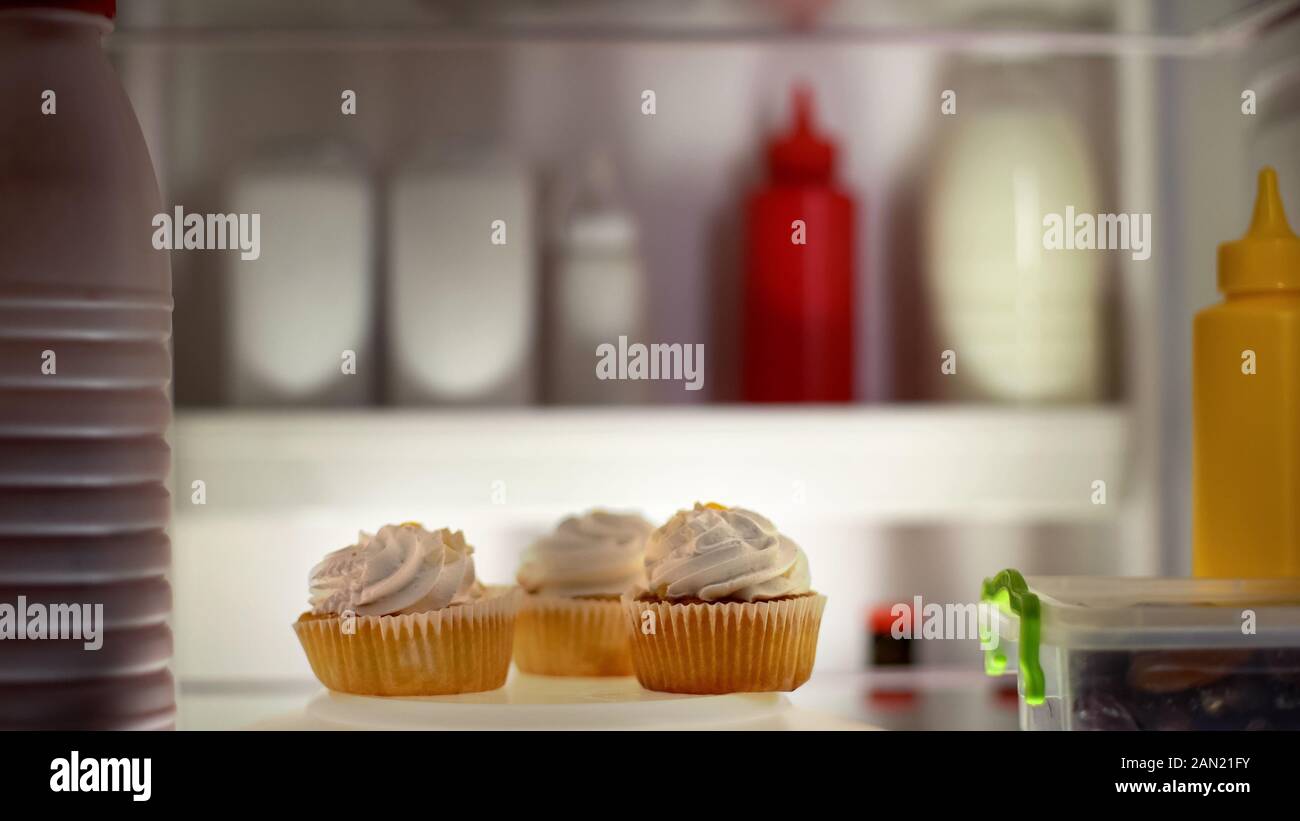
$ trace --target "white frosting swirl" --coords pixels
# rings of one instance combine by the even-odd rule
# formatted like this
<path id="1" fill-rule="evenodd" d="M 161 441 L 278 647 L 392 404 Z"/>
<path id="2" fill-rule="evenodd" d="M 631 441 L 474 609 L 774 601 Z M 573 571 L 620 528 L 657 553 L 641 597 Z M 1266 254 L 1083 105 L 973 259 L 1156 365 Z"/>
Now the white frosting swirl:
<path id="1" fill-rule="evenodd" d="M 582 515 L 565 518 L 552 534 L 535 542 L 526 552 L 516 580 L 527 592 L 561 596 L 617 595 L 645 583 L 644 554 L 645 539 L 654 527 L 640 515 L 593 510 Z"/>
<path id="2" fill-rule="evenodd" d="M 374 535 L 361 532 L 357 544 L 329 553 L 310 573 L 310 603 L 315 614 L 337 614 L 350 611 L 362 617 L 426 612 L 468 602 L 482 595 L 482 585 L 476 581 L 471 548 L 461 532 L 444 529 L 431 532 L 414 523 L 384 526 Z"/>
<path id="3" fill-rule="evenodd" d="M 810 577 L 806 556 L 796 543 L 779 533 L 769 520 L 752 511 L 697 503 L 693 509 L 680 511 L 648 538 L 646 549 L 646 566 L 650 591 L 663 599 L 693 598 L 708 602 L 723 600 L 760 601 L 810 592 Z"/>

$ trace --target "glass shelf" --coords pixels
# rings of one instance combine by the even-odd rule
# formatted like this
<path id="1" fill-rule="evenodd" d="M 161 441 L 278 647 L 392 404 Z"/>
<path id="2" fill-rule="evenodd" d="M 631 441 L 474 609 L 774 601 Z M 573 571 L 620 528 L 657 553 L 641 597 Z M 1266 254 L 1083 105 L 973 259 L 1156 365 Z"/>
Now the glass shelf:
<path id="1" fill-rule="evenodd" d="M 178 413 L 173 439 L 178 516 L 241 516 L 279 510 L 373 509 L 400 506 L 546 518 L 601 504 L 668 512 L 725 488 L 732 502 L 772 513 L 811 514 L 825 521 L 872 524 L 954 521 L 1101 521 L 1120 509 L 1127 464 L 1129 415 L 1123 406 L 1029 407 L 904 405 L 883 407 L 715 407 L 349 411 L 194 411 Z M 211 501 L 201 510 L 185 503 L 194 480 L 204 480 Z M 1093 482 L 1105 481 L 1105 504 L 1095 504 Z"/>
<path id="2" fill-rule="evenodd" d="M 356 4 L 335 0 L 268 4 L 249 0 L 216 4 L 184 0 L 138 0 L 122 8 L 111 48 L 209 48 L 232 50 L 419 50 L 525 42 L 787 43 L 913 45 L 956 51 L 1016 52 L 1083 55 L 1139 53 L 1160 56 L 1199 56 L 1248 45 L 1269 31 L 1294 20 L 1300 8 L 1298 0 L 1156 0 L 1150 4 L 1078 0 L 1057 5 L 1051 16 L 1034 4 L 978 3 L 833 2 L 725 0 L 687 0 L 650 4 L 615 0 L 542 3 L 525 0 L 487 4 L 450 0 Z"/>

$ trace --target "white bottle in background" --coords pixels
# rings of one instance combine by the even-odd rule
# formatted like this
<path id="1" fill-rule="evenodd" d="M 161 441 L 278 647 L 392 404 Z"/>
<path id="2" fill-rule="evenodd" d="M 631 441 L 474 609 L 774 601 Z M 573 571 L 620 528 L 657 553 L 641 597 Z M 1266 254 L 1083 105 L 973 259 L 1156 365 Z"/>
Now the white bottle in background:
<path id="1" fill-rule="evenodd" d="M 594 154 L 587 163 L 573 207 L 557 236 L 552 284 L 548 290 L 549 316 L 548 400 L 562 404 L 638 403 L 648 401 L 650 382 L 639 380 L 601 380 L 596 376 L 597 348 L 605 343 L 618 348 L 620 335 L 630 343 L 649 343 L 645 337 L 645 291 L 644 272 L 637 246 L 637 229 L 633 218 L 618 199 L 613 162 L 604 154 Z"/>
<path id="2" fill-rule="evenodd" d="M 388 200 L 388 271 L 385 314 L 389 398 L 399 404 L 528 404 L 535 396 L 537 293 L 532 182 L 524 168 L 506 157 L 481 155 L 444 158 L 440 164 L 414 166 L 401 170 L 391 182 Z"/>
<path id="3" fill-rule="evenodd" d="M 175 719 L 174 686 L 168 668 L 172 652 L 168 525 L 170 452 L 164 438 L 170 419 L 172 293 L 169 253 L 152 247 L 153 217 L 164 210 L 148 152 L 136 116 L 101 47 L 114 4 L 82 2 L 0 10 L 0 232 L 0 602 L 10 607 L 72 605 L 93 622 L 80 622 L 80 635 L 68 641 L 0 640 L 0 729 L 114 729 L 171 727 Z"/>
<path id="4" fill-rule="evenodd" d="M 963 91 L 959 110 L 937 155 L 928 195 L 926 242 L 935 339 L 938 350 L 955 352 L 956 372 L 940 380 L 944 396 L 966 400 L 1089 401 L 1098 398 L 1102 386 L 1101 303 L 1105 252 L 1045 250 L 1043 242 L 1043 220 L 1046 213 L 1097 214 L 1098 197 L 1094 171 L 1080 126 L 1048 90 L 1035 88 L 1032 63 L 994 68 L 980 80 L 997 85 L 992 93 L 978 93 L 975 79 Z"/>
<path id="5" fill-rule="evenodd" d="M 373 318 L 376 284 L 373 187 L 360 162 L 336 145 L 298 146 L 292 153 L 271 151 L 234 176 L 223 209 L 228 212 L 260 215 L 260 256 L 246 261 L 237 254 L 225 255 L 226 319 L 226 402 L 238 406 L 283 404 L 326 405 L 361 405 L 372 401 L 381 366 L 374 354 Z"/>

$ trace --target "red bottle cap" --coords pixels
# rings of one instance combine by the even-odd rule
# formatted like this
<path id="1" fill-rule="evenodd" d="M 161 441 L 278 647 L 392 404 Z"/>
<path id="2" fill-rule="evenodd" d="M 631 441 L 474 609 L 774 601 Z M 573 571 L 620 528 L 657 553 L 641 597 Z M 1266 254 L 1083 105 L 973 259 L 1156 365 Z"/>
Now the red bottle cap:
<path id="1" fill-rule="evenodd" d="M 794 123 L 791 131 L 773 140 L 768 146 L 768 163 L 771 176 L 777 181 L 791 183 L 812 183 L 829 181 L 834 165 L 836 151 L 834 144 L 814 131 L 812 125 L 813 106 L 811 90 L 806 86 L 799 86 L 794 89 L 793 100 Z"/>
<path id="2" fill-rule="evenodd" d="M 892 636 L 893 625 L 900 618 L 894 615 L 893 610 L 895 603 L 890 602 L 880 604 L 873 607 L 868 611 L 868 618 L 869 630 L 873 635 L 886 636 Z M 904 617 L 910 621 L 910 614 Z"/>
<path id="3" fill-rule="evenodd" d="M 116 0 L 44 0 L 0 0 L 0 11 L 8 9 L 52 9 L 76 11 L 99 15 L 111 20 L 116 18 Z"/>

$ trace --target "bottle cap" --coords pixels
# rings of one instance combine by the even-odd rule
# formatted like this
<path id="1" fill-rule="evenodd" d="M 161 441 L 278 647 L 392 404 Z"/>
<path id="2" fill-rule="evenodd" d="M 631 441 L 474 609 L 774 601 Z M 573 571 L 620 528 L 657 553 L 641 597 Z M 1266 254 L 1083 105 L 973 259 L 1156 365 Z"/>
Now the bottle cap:
<path id="1" fill-rule="evenodd" d="M 1259 172 L 1257 193 L 1251 225 L 1242 238 L 1221 244 L 1218 249 L 1218 288 L 1225 294 L 1282 290 L 1300 290 L 1300 241 L 1287 222 L 1279 189 L 1276 171 L 1269 166 Z"/>
<path id="2" fill-rule="evenodd" d="M 892 637 L 893 624 L 900 618 L 894 614 L 894 607 L 904 602 L 899 602 L 886 602 L 875 605 L 868 610 L 868 628 L 872 635 Z M 910 613 L 911 603 L 906 603 L 909 615 L 905 618 L 911 619 Z"/>
<path id="3" fill-rule="evenodd" d="M 793 92 L 794 123 L 791 131 L 772 141 L 768 148 L 768 166 L 773 179 L 783 182 L 823 182 L 829 180 L 834 166 L 835 154 L 835 145 L 814 131 L 812 124 L 813 103 L 810 88 L 800 85 Z"/>
<path id="4" fill-rule="evenodd" d="M 37 0 L 0 0 L 0 11 L 9 10 L 20 10 L 47 9 L 82 12 L 102 16 L 110 20 L 116 19 L 116 0 L 45 0 L 41 3 Z"/>

